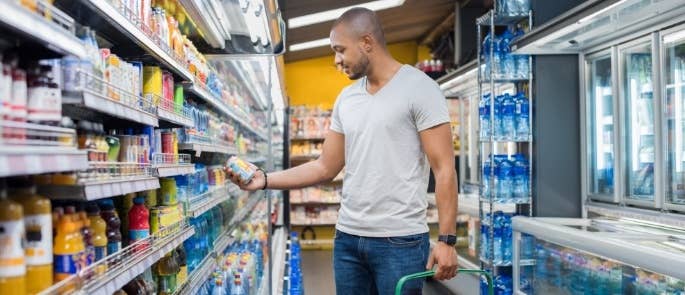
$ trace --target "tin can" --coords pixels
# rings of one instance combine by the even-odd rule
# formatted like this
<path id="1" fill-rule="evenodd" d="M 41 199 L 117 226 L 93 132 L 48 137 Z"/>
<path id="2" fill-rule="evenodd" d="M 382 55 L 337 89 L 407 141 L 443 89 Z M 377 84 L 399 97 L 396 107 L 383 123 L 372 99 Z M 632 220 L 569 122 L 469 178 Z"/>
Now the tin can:
<path id="1" fill-rule="evenodd" d="M 173 154 L 174 151 L 173 146 L 174 141 L 173 136 L 173 132 L 165 131 L 161 133 L 162 151 L 162 153 L 167 154 Z"/>
<path id="2" fill-rule="evenodd" d="M 234 156 L 228 160 L 227 167 L 234 173 L 238 175 L 240 180 L 243 184 L 247 184 L 251 181 L 255 174 L 256 170 L 253 168 L 246 162 L 239 158 Z"/>

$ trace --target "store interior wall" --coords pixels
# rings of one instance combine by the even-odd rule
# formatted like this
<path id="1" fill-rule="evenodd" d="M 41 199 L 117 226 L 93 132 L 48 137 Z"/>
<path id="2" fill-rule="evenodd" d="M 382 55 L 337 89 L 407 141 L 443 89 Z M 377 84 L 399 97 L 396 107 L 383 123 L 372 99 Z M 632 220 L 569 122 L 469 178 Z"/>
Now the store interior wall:
<path id="1" fill-rule="evenodd" d="M 544 55 L 534 57 L 534 82 L 533 86 L 534 110 L 534 170 L 534 215 L 542 217 L 580 217 L 582 208 L 581 187 L 580 114 L 579 64 L 577 55 Z M 531 4 L 534 12 L 534 28 L 553 18 L 582 3 L 582 0 L 532 0 Z"/>
<path id="2" fill-rule="evenodd" d="M 334 56 L 332 54 L 327 56 L 292 62 L 285 64 L 285 72 L 286 88 L 291 106 L 303 105 L 314 106 L 319 106 L 325 109 L 332 109 L 335 100 L 342 89 L 346 86 L 352 83 L 343 73 L 337 71 L 334 62 Z M 430 50 L 424 46 L 420 46 L 414 41 L 389 44 L 388 48 L 393 57 L 402 63 L 414 66 L 418 60 L 430 59 Z"/>

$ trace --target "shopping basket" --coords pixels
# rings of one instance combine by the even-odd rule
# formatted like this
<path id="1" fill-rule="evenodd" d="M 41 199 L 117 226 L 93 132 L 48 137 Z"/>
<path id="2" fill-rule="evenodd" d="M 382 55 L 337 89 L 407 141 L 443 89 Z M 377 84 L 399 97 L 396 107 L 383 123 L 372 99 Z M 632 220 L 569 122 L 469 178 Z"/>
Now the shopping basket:
<path id="1" fill-rule="evenodd" d="M 408 275 L 401 278 L 398 282 L 395 289 L 395 295 L 401 295 L 401 292 L 404 285 L 409 280 L 421 278 L 433 276 L 436 272 L 431 270 L 432 271 L 427 271 Z M 494 295 L 494 289 L 493 282 L 491 274 L 486 271 L 478 269 L 458 269 L 457 272 L 460 273 L 478 273 L 481 275 L 485 276 L 488 284 L 488 295 Z"/>

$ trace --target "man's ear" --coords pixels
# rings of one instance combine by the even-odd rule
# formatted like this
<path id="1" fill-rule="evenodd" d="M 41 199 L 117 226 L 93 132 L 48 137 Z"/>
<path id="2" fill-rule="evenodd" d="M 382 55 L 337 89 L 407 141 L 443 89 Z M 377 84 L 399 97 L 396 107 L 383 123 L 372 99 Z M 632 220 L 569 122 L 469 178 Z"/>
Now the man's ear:
<path id="1" fill-rule="evenodd" d="M 374 40 L 370 34 L 365 34 L 367 35 L 362 36 L 361 41 L 361 45 L 364 52 L 369 53 L 373 50 L 373 48 Z"/>

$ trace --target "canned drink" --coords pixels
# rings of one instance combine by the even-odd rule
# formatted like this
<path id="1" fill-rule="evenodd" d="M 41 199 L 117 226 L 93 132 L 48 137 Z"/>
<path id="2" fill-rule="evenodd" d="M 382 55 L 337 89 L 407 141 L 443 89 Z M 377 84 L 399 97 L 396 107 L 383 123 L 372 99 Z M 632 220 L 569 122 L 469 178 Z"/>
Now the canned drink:
<path id="1" fill-rule="evenodd" d="M 161 135 L 162 153 L 167 154 L 173 154 L 174 149 L 173 148 L 173 143 L 174 141 L 173 136 L 173 132 L 165 131 L 161 133 Z"/>
<path id="2" fill-rule="evenodd" d="M 251 181 L 255 174 L 256 170 L 253 168 L 246 162 L 236 157 L 231 157 L 228 161 L 227 166 L 233 173 L 238 175 L 240 180 L 243 184 L 247 184 Z"/>

